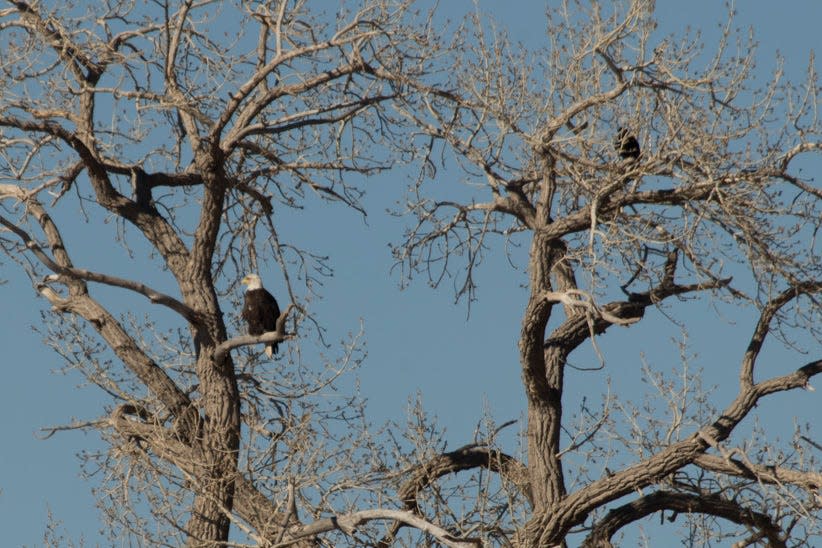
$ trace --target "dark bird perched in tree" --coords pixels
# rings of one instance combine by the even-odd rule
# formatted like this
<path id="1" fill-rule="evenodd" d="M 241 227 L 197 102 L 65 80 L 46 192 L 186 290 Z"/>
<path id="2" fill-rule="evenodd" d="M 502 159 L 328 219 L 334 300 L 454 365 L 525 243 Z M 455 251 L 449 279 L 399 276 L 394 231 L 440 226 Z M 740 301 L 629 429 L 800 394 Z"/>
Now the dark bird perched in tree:
<path id="1" fill-rule="evenodd" d="M 133 198 L 136 203 L 143 207 L 152 207 L 153 204 L 151 187 L 148 185 L 146 172 L 139 166 L 131 167 L 131 181 Z"/>
<path id="2" fill-rule="evenodd" d="M 242 313 L 243 319 L 248 323 L 248 334 L 253 335 L 259 335 L 276 330 L 276 322 L 280 314 L 280 309 L 276 300 L 262 285 L 260 277 L 256 274 L 247 274 L 240 283 L 247 285 Z M 265 353 L 269 358 L 278 351 L 278 342 L 266 344 Z"/>
<path id="3" fill-rule="evenodd" d="M 614 145 L 620 157 L 624 159 L 629 158 L 635 160 L 639 158 L 640 154 L 640 149 L 639 144 L 635 136 L 629 134 L 625 128 L 620 127 L 618 130 Z"/>

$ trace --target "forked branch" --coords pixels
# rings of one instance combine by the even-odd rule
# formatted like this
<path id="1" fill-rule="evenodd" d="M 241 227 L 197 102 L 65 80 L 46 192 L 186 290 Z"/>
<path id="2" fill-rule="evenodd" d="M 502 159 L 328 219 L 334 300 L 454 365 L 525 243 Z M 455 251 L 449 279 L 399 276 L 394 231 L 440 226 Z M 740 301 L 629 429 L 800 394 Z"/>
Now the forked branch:
<path id="1" fill-rule="evenodd" d="M 762 310 L 759 320 L 755 328 L 744 357 L 740 374 L 740 381 L 745 385 L 753 385 L 754 380 L 753 376 L 755 364 L 763 344 L 770 330 L 772 321 L 780 309 L 801 295 L 819 293 L 822 289 L 822 281 L 811 281 L 793 285 L 769 301 Z"/>
<path id="2" fill-rule="evenodd" d="M 526 527 L 545 543 L 553 542 L 553 537 L 543 538 L 541 531 L 567 531 L 571 524 L 578 523 L 595 508 L 626 495 L 634 490 L 649 486 L 685 466 L 694 463 L 708 448 L 726 440 L 736 426 L 745 418 L 763 397 L 773 393 L 808 387 L 811 377 L 822 373 L 822 360 L 816 360 L 805 365 L 792 373 L 763 381 L 752 386 L 741 385 L 740 393 L 722 412 L 718 418 L 684 440 L 670 445 L 652 456 L 609 476 L 596 481 L 570 495 L 562 502 L 560 511 L 552 511 L 536 517 Z"/>

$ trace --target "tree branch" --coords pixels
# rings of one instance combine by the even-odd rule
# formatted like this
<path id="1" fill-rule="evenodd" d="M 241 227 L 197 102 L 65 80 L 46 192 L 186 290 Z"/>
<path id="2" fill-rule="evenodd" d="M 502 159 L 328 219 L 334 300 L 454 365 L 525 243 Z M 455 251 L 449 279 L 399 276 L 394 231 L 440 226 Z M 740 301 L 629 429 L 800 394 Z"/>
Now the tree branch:
<path id="1" fill-rule="evenodd" d="M 286 309 L 280 315 L 276 320 L 275 331 L 267 332 L 260 335 L 245 335 L 234 337 L 223 342 L 216 346 L 214 350 L 214 360 L 219 363 L 232 349 L 255 344 L 281 342 L 294 337 L 293 334 L 286 333 L 285 328 L 285 323 L 291 310 L 297 306 L 291 302 Z"/>
<path id="2" fill-rule="evenodd" d="M 740 381 L 743 385 L 750 386 L 754 383 L 753 373 L 755 364 L 765 339 L 769 333 L 771 322 L 782 307 L 801 295 L 822 292 L 822 282 L 814 281 L 793 284 L 793 285 L 768 302 L 762 311 L 744 356 L 740 373 Z"/>
<path id="3" fill-rule="evenodd" d="M 754 480 L 769 484 L 783 485 L 788 483 L 809 491 L 822 491 L 822 473 L 810 471 L 799 471 L 784 467 L 756 464 L 736 459 L 720 457 L 708 454 L 701 454 L 694 460 L 694 464 L 704 469 L 712 472 L 736 476 Z"/>
<path id="4" fill-rule="evenodd" d="M 642 318 L 647 307 L 654 305 L 672 296 L 725 287 L 731 282 L 731 278 L 681 285 L 674 282 L 677 253 L 673 252 L 668 255 L 663 279 L 659 284 L 648 291 L 640 293 L 631 293 L 628 301 L 614 301 L 598 308 L 590 296 L 582 300 L 578 298 L 580 291 L 564 292 L 557 294 L 551 291 L 544 294 L 545 298 L 562 302 L 571 301 L 576 305 L 584 307 L 588 314 L 571 316 L 558 326 L 544 343 L 546 347 L 558 347 L 568 354 L 591 336 L 602 334 L 612 325 L 629 325 L 637 322 Z"/>
<path id="5" fill-rule="evenodd" d="M 565 532 L 574 523 L 578 523 L 595 508 L 626 495 L 632 491 L 653 484 L 684 466 L 691 464 L 709 447 L 727 439 L 733 430 L 750 412 L 761 398 L 773 393 L 808 387 L 810 378 L 822 372 L 822 359 L 807 364 L 790 374 L 770 379 L 749 387 L 741 386 L 739 394 L 714 422 L 703 427 L 686 439 L 671 445 L 654 455 L 619 472 L 596 481 L 566 497 L 559 506 L 544 514 L 533 518 L 526 527 L 546 544 L 552 539 L 542 537 L 541 531 Z"/>
<path id="6" fill-rule="evenodd" d="M 143 234 L 162 255 L 173 274 L 179 281 L 184 279 L 188 254 L 185 245 L 170 225 L 155 211 L 141 206 L 117 192 L 112 185 L 107 172 L 109 166 L 97 158 L 95 152 L 86 145 L 82 140 L 62 126 L 52 121 L 34 121 L 5 116 L 0 116 L 0 126 L 13 127 L 21 130 L 49 134 L 68 144 L 78 155 L 87 172 L 98 202 L 106 209 L 126 219 L 139 229 Z"/>
<path id="7" fill-rule="evenodd" d="M 461 539 L 456 538 L 444 529 L 422 518 L 413 512 L 389 509 L 373 509 L 360 511 L 324 519 L 313 523 L 302 528 L 301 533 L 297 538 L 302 538 L 302 535 L 311 536 L 334 530 L 340 530 L 350 535 L 354 533 L 358 525 L 375 520 L 394 520 L 415 528 L 433 537 L 445 546 L 452 548 L 477 548 L 483 546 L 479 540 Z M 276 544 L 275 547 L 289 546 L 291 542 Z"/>
<path id="8" fill-rule="evenodd" d="M 153 303 L 165 306 L 179 314 L 190 323 L 197 325 L 200 321 L 199 316 L 195 311 L 183 303 L 168 295 L 159 292 L 142 283 L 83 269 L 62 266 L 50 258 L 43 250 L 37 242 L 33 240 L 27 232 L 20 228 L 4 217 L 0 215 L 0 225 L 4 226 L 13 232 L 25 243 L 26 247 L 39 259 L 42 264 L 57 274 L 79 280 L 92 281 L 112 286 L 131 290 L 146 297 Z"/>
<path id="9" fill-rule="evenodd" d="M 155 455 L 178 467 L 187 475 L 196 478 L 201 476 L 201 463 L 205 462 L 205 458 L 197 448 L 182 441 L 176 429 L 168 429 L 159 424 L 151 423 L 152 417 L 131 403 L 120 406 L 112 412 L 109 422 L 113 429 L 126 439 L 137 439 L 145 442 Z M 298 539 L 284 531 L 295 524 L 288 514 L 283 513 L 247 479 L 239 475 L 235 480 L 234 502 L 233 511 L 256 528 L 259 534 L 273 544 L 279 538 L 288 539 L 287 545 L 299 548 L 311 548 L 317 545 L 312 541 L 310 533 L 301 532 Z"/>
<path id="10" fill-rule="evenodd" d="M 218 137 L 234 116 L 238 119 L 235 127 L 243 131 L 264 107 L 282 95 L 296 95 L 331 79 L 329 70 L 326 79 L 318 78 L 311 82 L 282 86 L 272 90 L 263 87 L 264 92 L 241 108 L 242 103 L 248 99 L 258 87 L 265 84 L 267 78 L 279 67 L 297 58 L 313 56 L 325 49 L 336 48 L 365 39 L 369 35 L 375 35 L 375 32 L 353 34 L 347 38 L 341 38 L 347 31 L 356 27 L 358 21 L 353 21 L 340 30 L 329 40 L 296 48 L 284 53 L 279 47 L 274 58 L 263 66 L 258 66 L 252 77 L 238 87 L 221 115 L 212 128 L 212 137 Z M 242 137 L 234 130 L 227 140 L 227 151 Z M 365 68 L 365 64 L 360 64 L 359 69 Z"/>
<path id="11" fill-rule="evenodd" d="M 167 409 L 179 418 L 186 414 L 191 404 L 191 400 L 177 385 L 159 365 L 152 360 L 141 350 L 133 339 L 113 316 L 87 294 L 73 295 L 63 298 L 47 286 L 42 286 L 37 289 L 59 312 L 71 312 L 85 319 L 103 338 L 118 357 L 158 398 Z"/>
<path id="12" fill-rule="evenodd" d="M 30 5 L 22 1 L 12 1 L 24 20 L 28 22 L 43 36 L 63 61 L 72 71 L 78 82 L 96 81 L 105 69 L 105 65 L 93 61 L 86 54 L 86 49 L 73 43 L 67 34 L 58 25 L 57 21 L 52 19 L 47 21 Z M 82 73 L 84 68 L 88 73 Z"/>
<path id="13" fill-rule="evenodd" d="M 657 491 L 609 511 L 603 519 L 596 523 L 582 545 L 586 548 L 607 548 L 611 546 L 610 540 L 615 533 L 625 526 L 658 511 L 669 510 L 679 513 L 701 513 L 716 516 L 747 527 L 758 529 L 768 539 L 770 547 L 781 548 L 787 546 L 782 536 L 782 532 L 778 526 L 768 515 L 748 509 L 737 503 L 715 494 L 691 494 L 663 491 Z"/>
<path id="14" fill-rule="evenodd" d="M 497 473 L 517 487 L 522 495 L 533 505 L 533 500 L 526 467 L 517 459 L 500 451 L 486 447 L 470 444 L 451 452 L 441 454 L 418 466 L 411 472 L 411 476 L 398 491 L 398 496 L 406 508 L 415 515 L 419 515 L 417 494 L 443 476 L 475 468 L 485 468 Z M 385 535 L 376 546 L 386 548 L 391 545 L 397 533 L 405 522 L 396 521 Z"/>
<path id="15" fill-rule="evenodd" d="M 351 75 L 364 68 L 363 63 L 348 63 L 323 72 L 315 76 L 294 84 L 279 86 L 262 94 L 259 98 L 250 103 L 238 114 L 234 130 L 229 133 L 221 146 L 224 153 L 228 153 L 232 151 L 245 133 L 246 128 L 250 123 L 262 110 L 265 106 L 283 96 L 298 96 L 302 93 L 334 80 Z M 212 137 L 218 138 L 223 126 L 218 122 L 212 129 Z M 231 108 L 227 108 L 224 114 L 232 112 Z"/>

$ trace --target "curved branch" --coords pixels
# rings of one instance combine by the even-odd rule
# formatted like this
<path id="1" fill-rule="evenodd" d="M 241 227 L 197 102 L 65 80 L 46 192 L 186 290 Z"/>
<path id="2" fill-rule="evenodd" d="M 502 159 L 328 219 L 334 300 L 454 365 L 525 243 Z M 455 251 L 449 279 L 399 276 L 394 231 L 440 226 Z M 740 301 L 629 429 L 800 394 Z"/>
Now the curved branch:
<path id="1" fill-rule="evenodd" d="M 769 332 L 771 322 L 780 309 L 794 299 L 804 294 L 810 294 L 822 291 L 822 281 L 811 281 L 793 285 L 768 302 L 762 311 L 744 356 L 740 376 L 741 382 L 748 386 L 753 385 L 753 372 L 755 364 L 765 339 Z"/>
<path id="2" fill-rule="evenodd" d="M 177 466 L 192 478 L 202 473 L 199 467 L 204 458 L 200 451 L 181 440 L 175 429 L 170 429 L 147 421 L 151 418 L 138 406 L 126 404 L 115 409 L 108 420 L 113 429 L 125 438 L 140 440 L 146 444 L 146 448 L 159 457 Z M 283 530 L 293 528 L 294 522 L 292 515 L 284 513 L 256 488 L 252 482 L 239 475 L 235 480 L 233 511 L 256 528 L 260 535 L 273 544 L 278 539 L 286 540 L 288 546 L 296 548 L 315 548 L 316 545 L 310 537 L 311 533 L 301 532 L 298 539 L 290 533 L 283 534 Z"/>
<path id="3" fill-rule="evenodd" d="M 605 548 L 611 546 L 610 539 L 621 528 L 658 511 L 669 510 L 679 513 L 701 513 L 716 516 L 744 526 L 757 529 L 769 542 L 769 546 L 785 548 L 786 544 L 782 537 L 782 532 L 768 515 L 748 509 L 737 503 L 715 494 L 702 494 L 698 495 L 663 491 L 657 491 L 609 511 L 604 518 L 597 523 L 581 545 L 586 548 Z"/>
<path id="4" fill-rule="evenodd" d="M 611 325 L 629 325 L 638 321 L 644 316 L 645 309 L 660 302 L 669 297 L 700 291 L 723 288 L 731 282 L 731 278 L 712 280 L 699 283 L 679 285 L 673 282 L 678 254 L 673 250 L 668 256 L 664 269 L 664 277 L 660 283 L 648 291 L 640 293 L 631 293 L 628 301 L 614 301 L 598 308 L 590 298 L 586 301 L 570 298 L 574 294 L 579 295 L 579 291 L 558 293 L 548 292 L 544 294 L 545 298 L 562 302 L 569 301 L 578 306 L 583 305 L 588 311 L 589 315 L 579 314 L 571 316 L 557 328 L 545 342 L 545 347 L 558 347 L 569 353 L 590 337 L 604 333 Z"/>
<path id="5" fill-rule="evenodd" d="M 34 7 L 23 1 L 12 1 L 22 18 L 34 27 L 46 39 L 49 44 L 71 70 L 78 82 L 96 81 L 105 69 L 105 65 L 93 61 L 86 53 L 87 49 L 73 43 L 67 34 L 58 26 L 55 20 L 44 20 Z M 88 72 L 83 74 L 83 69 Z"/>
<path id="6" fill-rule="evenodd" d="M 88 295 L 88 290 L 82 278 L 70 278 L 67 282 L 69 289 L 68 296 L 63 297 L 45 284 L 38 286 L 39 293 L 48 300 L 57 311 L 73 313 L 87 321 L 106 341 L 111 349 L 122 361 L 160 400 L 180 421 L 188 414 L 191 403 L 189 398 L 157 363 L 145 354 L 117 320 L 103 307 Z M 37 200 L 15 185 L 0 185 L 0 196 L 11 196 L 24 204 L 40 225 L 55 259 L 50 258 L 27 233 L 1 216 L 0 222 L 21 237 L 26 244 L 46 265 L 59 271 L 71 272 L 75 271 L 59 230 L 51 218 Z"/>
<path id="7" fill-rule="evenodd" d="M 569 106 L 563 111 L 553 118 L 550 124 L 538 137 L 541 143 L 546 143 L 550 141 L 559 129 L 571 122 L 576 115 L 590 109 L 595 106 L 603 104 L 614 100 L 624 93 L 630 86 L 627 82 L 621 81 L 618 84 L 608 91 L 592 95 Z"/>
<path id="8" fill-rule="evenodd" d="M 0 223 L 18 236 L 38 259 L 44 265 L 55 273 L 77 280 L 91 281 L 124 288 L 142 294 L 153 303 L 164 305 L 178 313 L 193 325 L 199 322 L 198 314 L 187 305 L 168 295 L 159 292 L 142 283 L 74 267 L 58 229 L 39 201 L 32 195 L 16 185 L 0 185 L 0 198 L 7 196 L 13 198 L 24 205 L 36 218 L 47 237 L 54 256 L 53 260 L 32 237 L 29 233 L 1 215 Z M 82 287 L 81 292 L 86 292 L 86 288 Z"/>
<path id="9" fill-rule="evenodd" d="M 263 65 L 259 65 L 251 78 L 238 87 L 236 92 L 232 94 L 226 107 L 212 129 L 212 138 L 218 137 L 233 117 L 238 120 L 237 127 L 243 132 L 249 122 L 267 105 L 279 97 L 289 94 L 296 95 L 326 81 L 319 79 L 314 85 L 310 82 L 279 87 L 273 90 L 266 89 L 266 79 L 281 66 L 297 58 L 308 58 L 323 50 L 342 47 L 349 44 L 366 40 L 378 33 L 374 31 L 357 33 L 347 38 L 343 36 L 359 24 L 359 20 L 354 20 L 339 31 L 329 40 L 297 48 L 284 52 L 279 47 L 275 57 Z M 241 106 L 259 86 L 263 92 L 258 97 Z M 235 143 L 242 138 L 234 129 L 227 141 Z M 368 70 L 364 62 L 352 66 L 360 70 Z M 359 59 L 359 51 L 355 51 L 355 58 Z"/>
<path id="10" fill-rule="evenodd" d="M 543 293 L 543 297 L 550 302 L 560 302 L 571 312 L 567 315 L 572 317 L 579 314 L 573 312 L 577 309 L 582 309 L 582 312 L 602 319 L 610 323 L 624 326 L 628 326 L 640 320 L 641 316 L 631 316 L 624 318 L 614 315 L 605 308 L 601 308 L 596 305 L 593 295 L 586 291 L 577 289 L 570 289 L 566 291 L 548 291 Z"/>
<path id="11" fill-rule="evenodd" d="M 444 529 L 425 520 L 413 512 L 390 509 L 371 509 L 320 520 L 303 528 L 298 538 L 304 536 L 315 536 L 321 533 L 336 530 L 342 531 L 350 535 L 354 533 L 358 525 L 375 520 L 393 520 L 418 529 L 423 532 L 432 536 L 445 546 L 453 548 L 477 548 L 483 545 L 480 540 L 457 539 Z M 284 546 L 292 544 L 288 542 L 276 546 Z"/>
<path id="12" fill-rule="evenodd" d="M 87 173 L 97 200 L 102 207 L 126 219 L 139 229 L 142 233 L 160 253 L 171 271 L 178 280 L 182 279 L 187 267 L 188 250 L 173 228 L 157 211 L 150 208 L 143 207 L 119 193 L 112 185 L 108 175 L 108 169 L 113 168 L 96 157 L 95 152 L 91 149 L 76 135 L 59 124 L 52 121 L 43 121 L 25 120 L 16 117 L 0 116 L 0 125 L 27 131 L 42 133 L 58 138 L 72 148 L 78 155 Z M 130 174 L 130 168 L 121 168 L 120 170 Z M 70 170 L 76 171 L 76 164 Z"/>
<path id="13" fill-rule="evenodd" d="M 816 375 L 822 373 L 822 359 L 810 362 L 792 373 L 778 377 L 772 378 L 758 383 L 753 387 L 756 394 L 757 399 L 773 393 L 798 388 L 814 391 L 810 384 L 810 379 Z"/>
<path id="14" fill-rule="evenodd" d="M 160 187 L 184 187 L 201 185 L 204 181 L 198 173 L 187 171 L 173 173 L 161 172 L 154 172 L 150 173 L 143 171 L 140 165 L 118 163 L 110 160 L 106 160 L 103 165 L 108 172 L 123 175 L 131 176 L 135 171 L 139 171 L 141 178 L 141 184 L 148 190 Z"/>
<path id="15" fill-rule="evenodd" d="M 516 486 L 533 507 L 533 498 L 526 467 L 517 459 L 503 452 L 486 447 L 470 444 L 451 452 L 440 454 L 412 470 L 412 475 L 398 491 L 398 495 L 407 509 L 415 515 L 419 514 L 417 499 L 417 494 L 443 476 L 475 468 L 485 468 L 498 474 Z M 382 548 L 388 547 L 404 523 L 397 519 L 387 534 L 377 545 Z"/>
<path id="16" fill-rule="evenodd" d="M 532 497 L 526 468 L 518 459 L 500 451 L 486 447 L 470 444 L 450 452 L 436 456 L 416 469 L 411 477 L 399 491 L 398 495 L 409 508 L 416 507 L 416 494 L 438 479 L 446 475 L 480 467 L 498 473 L 504 478 L 519 488 L 521 492 L 530 502 Z"/>
<path id="17" fill-rule="evenodd" d="M 791 149 L 785 152 L 783 156 L 779 167 L 781 172 L 786 172 L 791 161 L 799 155 L 809 151 L 822 151 L 822 142 L 805 142 L 795 146 Z M 808 191 L 818 197 L 822 197 L 818 189 L 815 189 L 808 187 Z"/>
<path id="18" fill-rule="evenodd" d="M 180 89 L 176 71 L 178 68 L 177 61 L 184 30 L 193 2 L 190 0 L 182 3 L 181 9 L 177 13 L 170 15 L 167 7 L 164 28 L 166 35 L 164 69 L 165 83 L 169 94 L 177 104 L 177 113 L 194 150 L 200 149 L 201 137 L 197 129 L 196 120 L 202 114 L 186 101 L 185 93 Z"/>
<path id="19" fill-rule="evenodd" d="M 349 120 L 369 106 L 397 98 L 396 93 L 388 95 L 378 95 L 365 97 L 357 100 L 328 106 L 320 108 L 308 109 L 301 112 L 288 114 L 276 120 L 261 122 L 250 124 L 241 130 L 231 133 L 237 133 L 231 138 L 234 148 L 249 136 L 258 135 L 275 135 L 297 129 L 317 125 L 330 125 L 342 121 Z M 344 112 L 323 117 L 317 115 L 328 113 L 340 110 Z"/>
<path id="20" fill-rule="evenodd" d="M 250 122 L 262 111 L 265 106 L 283 96 L 297 96 L 331 81 L 352 75 L 365 69 L 366 65 L 360 61 L 339 66 L 325 71 L 315 76 L 293 84 L 279 86 L 261 95 L 259 99 L 252 102 L 238 114 L 235 129 L 229 133 L 221 146 L 223 153 L 228 154 L 236 147 Z M 216 143 L 227 119 L 214 124 L 211 133 L 211 137 Z M 225 110 L 223 116 L 229 116 L 234 113 L 235 102 L 238 103 L 237 98 L 233 97 L 231 106 Z"/>
<path id="21" fill-rule="evenodd" d="M 185 417 L 192 401 L 177 385 L 160 366 L 144 353 L 116 319 L 104 308 L 87 294 L 71 295 L 64 299 L 48 286 L 42 286 L 37 289 L 53 306 L 58 312 L 70 312 L 84 319 L 96 330 L 118 357 L 158 398 L 167 409 L 179 419 Z"/>
<path id="22" fill-rule="evenodd" d="M 153 303 L 165 306 L 178 313 L 191 323 L 197 324 L 199 320 L 196 312 L 185 304 L 170 296 L 159 292 L 142 283 L 117 277 L 78 268 L 62 266 L 50 258 L 37 242 L 33 240 L 29 234 L 4 217 L 0 215 L 0 225 L 4 226 L 17 235 L 40 261 L 45 266 L 57 274 L 79 280 L 91 281 L 131 290 L 145 296 Z"/>
<path id="23" fill-rule="evenodd" d="M 681 206 L 690 202 L 708 202 L 716 199 L 716 187 L 725 187 L 745 182 L 750 179 L 750 174 L 727 175 L 717 180 L 709 180 L 691 185 L 674 188 L 628 192 L 621 191 L 611 195 L 604 201 L 596 205 L 599 214 L 612 212 L 631 205 L 645 204 L 650 205 L 664 205 Z M 548 238 L 552 239 L 589 229 L 591 224 L 591 212 L 593 203 L 574 212 L 557 219 L 537 230 Z M 655 172 L 650 174 L 657 175 L 662 174 Z"/>

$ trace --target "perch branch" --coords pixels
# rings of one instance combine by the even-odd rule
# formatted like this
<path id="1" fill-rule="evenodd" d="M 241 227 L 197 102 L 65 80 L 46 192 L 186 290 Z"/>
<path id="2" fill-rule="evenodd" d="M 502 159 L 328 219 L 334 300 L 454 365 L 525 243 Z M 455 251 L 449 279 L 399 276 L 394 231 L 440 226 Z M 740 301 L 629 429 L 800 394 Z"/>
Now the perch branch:
<path id="1" fill-rule="evenodd" d="M 214 351 L 214 359 L 218 362 L 222 360 L 232 349 L 255 344 L 281 342 L 296 336 L 285 332 L 285 323 L 290 312 L 296 305 L 292 303 L 280 315 L 277 319 L 275 331 L 268 332 L 261 335 L 243 335 L 229 339 L 219 344 Z"/>

